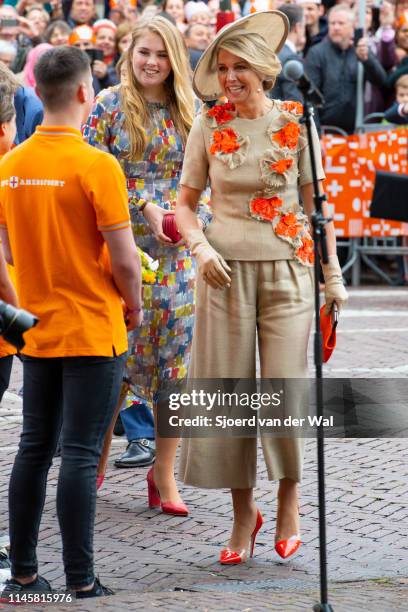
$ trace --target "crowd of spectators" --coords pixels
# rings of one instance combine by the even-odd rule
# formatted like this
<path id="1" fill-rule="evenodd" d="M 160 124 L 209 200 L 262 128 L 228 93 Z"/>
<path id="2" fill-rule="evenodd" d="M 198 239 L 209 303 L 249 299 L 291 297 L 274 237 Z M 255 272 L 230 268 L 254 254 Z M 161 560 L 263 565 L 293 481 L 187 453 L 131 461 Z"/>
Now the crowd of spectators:
<path id="1" fill-rule="evenodd" d="M 386 117 L 398 123 L 406 122 L 406 104 L 403 97 L 395 95 L 407 86 L 398 82 L 408 73 L 408 1 L 372 0 L 367 1 L 364 28 L 359 28 L 358 1 L 348 0 L 335 4 L 334 0 L 298 0 L 282 4 L 281 0 L 232 0 L 231 6 L 236 17 L 258 10 L 280 9 L 287 15 L 290 26 L 288 39 L 279 56 L 283 66 L 288 60 L 297 59 L 302 61 L 309 76 L 324 95 L 325 104 L 316 114 L 317 123 L 335 126 L 349 133 L 353 132 L 355 124 L 358 64 L 363 65 L 364 81 L 364 113 L 386 113 Z M 130 44 L 132 27 L 141 19 L 148 20 L 159 12 L 175 23 L 183 35 L 188 48 L 192 70 L 215 35 L 220 0 L 196 1 L 168 0 L 53 0 L 40 4 L 35 0 L 5 0 L 0 6 L 0 61 L 14 72 L 22 87 L 19 96 L 24 96 L 29 107 L 28 114 L 38 121 L 38 102 L 34 101 L 34 65 L 49 46 L 74 45 L 86 51 L 91 59 L 95 93 L 117 83 L 119 79 L 117 63 Z M 295 85 L 281 74 L 271 95 L 276 98 L 302 101 L 302 95 Z"/>

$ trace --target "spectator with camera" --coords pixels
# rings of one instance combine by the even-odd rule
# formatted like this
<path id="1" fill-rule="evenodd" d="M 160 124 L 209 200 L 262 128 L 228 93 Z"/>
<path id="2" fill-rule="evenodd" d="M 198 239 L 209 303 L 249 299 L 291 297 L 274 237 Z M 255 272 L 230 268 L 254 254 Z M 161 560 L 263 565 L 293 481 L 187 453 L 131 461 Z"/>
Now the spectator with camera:
<path id="1" fill-rule="evenodd" d="M 101 90 L 118 83 L 115 69 L 115 65 L 117 57 L 116 36 L 117 28 L 114 23 L 107 19 L 102 19 L 95 22 L 93 26 L 93 30 L 95 37 L 95 50 L 100 52 L 94 58 L 92 64 L 92 72 L 94 77 L 99 82 L 93 86 L 97 93 Z"/>
<path id="2" fill-rule="evenodd" d="M 96 94 L 102 90 L 118 82 L 114 68 L 108 71 L 105 66 L 104 61 L 104 53 L 102 49 L 96 49 L 96 37 L 93 28 L 84 24 L 74 28 L 71 33 L 68 40 L 69 45 L 76 47 L 87 53 L 91 63 L 94 90 Z M 105 75 L 103 78 L 102 73 Z"/>
<path id="3" fill-rule="evenodd" d="M 373 84 L 379 87 L 384 87 L 387 79 L 386 72 L 376 57 L 369 51 L 367 39 L 363 36 L 358 41 L 354 41 L 354 31 L 355 17 L 354 12 L 346 5 L 340 4 L 335 6 L 329 11 L 328 20 L 328 35 L 326 39 L 309 50 L 305 62 L 306 71 L 312 81 L 321 91 L 325 100 L 324 106 L 318 110 L 318 117 L 321 125 L 329 125 L 338 127 L 350 134 L 354 131 L 356 114 L 357 78 L 358 63 L 361 63 L 364 69 L 364 77 Z"/>

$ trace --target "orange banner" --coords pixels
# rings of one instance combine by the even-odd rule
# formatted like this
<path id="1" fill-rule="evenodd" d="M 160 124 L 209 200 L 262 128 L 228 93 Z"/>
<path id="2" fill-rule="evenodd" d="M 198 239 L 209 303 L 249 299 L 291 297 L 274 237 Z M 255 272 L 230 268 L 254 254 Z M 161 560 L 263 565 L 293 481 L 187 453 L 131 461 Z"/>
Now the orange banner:
<path id="1" fill-rule="evenodd" d="M 400 128 L 391 130 L 344 137 L 335 135 L 325 135 L 322 140 L 322 145 L 326 177 L 325 186 L 330 213 L 334 220 L 336 229 L 336 235 L 340 237 L 397 236 L 408 235 L 408 224 L 381 219 L 370 218 L 370 206 L 374 186 L 376 169 L 401 174 L 408 174 L 408 128 Z M 393 202 L 389 202 L 390 210 Z"/>

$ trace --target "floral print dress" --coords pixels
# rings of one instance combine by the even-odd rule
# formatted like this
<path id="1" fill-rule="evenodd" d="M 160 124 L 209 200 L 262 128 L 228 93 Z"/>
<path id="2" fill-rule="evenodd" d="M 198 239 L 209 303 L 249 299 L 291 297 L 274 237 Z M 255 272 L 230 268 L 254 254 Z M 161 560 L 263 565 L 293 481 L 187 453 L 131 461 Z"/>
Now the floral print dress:
<path id="1" fill-rule="evenodd" d="M 136 244 L 159 263 L 154 282 L 144 285 L 143 291 L 144 309 L 144 321 L 142 327 L 129 334 L 129 355 L 127 365 L 127 374 L 133 394 L 151 406 L 166 381 L 183 379 L 187 373 L 193 331 L 194 313 L 195 270 L 189 251 L 183 246 L 177 248 L 164 246 L 157 241 L 135 203 L 144 199 L 166 210 L 174 210 L 184 155 L 184 147 L 171 118 L 168 107 L 160 103 L 148 103 L 151 120 L 150 128 L 146 128 L 148 142 L 142 160 L 133 162 L 126 159 L 129 149 L 129 138 L 124 125 L 124 117 L 120 104 L 120 85 L 103 91 L 98 95 L 83 132 L 88 143 L 112 154 L 117 158 L 126 176 L 132 227 Z M 212 215 L 203 196 L 199 206 L 199 216 L 206 227 Z"/>

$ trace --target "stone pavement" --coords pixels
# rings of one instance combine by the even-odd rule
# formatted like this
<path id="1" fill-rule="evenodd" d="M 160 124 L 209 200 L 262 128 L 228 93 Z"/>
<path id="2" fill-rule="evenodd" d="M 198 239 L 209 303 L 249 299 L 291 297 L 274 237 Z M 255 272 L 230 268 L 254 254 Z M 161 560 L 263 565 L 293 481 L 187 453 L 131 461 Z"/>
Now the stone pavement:
<path id="1" fill-rule="evenodd" d="M 319 597 L 316 450 L 315 440 L 307 440 L 303 483 L 301 487 L 302 546 L 297 556 L 285 563 L 279 561 L 273 547 L 276 486 L 267 481 L 261 459 L 256 499 L 266 523 L 258 537 L 254 558 L 244 566 L 222 567 L 216 563 L 220 547 L 225 543 L 232 522 L 228 491 L 206 491 L 182 486 L 181 492 L 191 511 L 189 518 L 169 517 L 146 507 L 145 470 L 116 470 L 112 461 L 125 447 L 125 439 L 115 438 L 107 478 L 98 498 L 95 546 L 97 570 L 102 581 L 117 592 L 113 597 L 57 607 L 61 610 L 118 611 L 139 609 L 244 611 L 273 610 L 310 610 Z M 346 612 L 368 608 L 372 611 L 408 610 L 408 442 L 402 439 L 326 440 L 328 567 L 330 583 L 330 601 L 336 611 Z M 408 290 L 393 288 L 352 289 L 349 305 L 341 317 L 337 349 L 325 374 L 334 377 L 408 377 Z M 18 438 L 21 404 L 16 394 L 21 383 L 21 370 L 16 366 L 10 391 L 0 407 L 0 536 L 7 531 L 7 483 Z M 55 514 L 55 487 L 59 460 L 55 460 L 50 476 L 48 494 L 41 531 L 39 553 L 41 572 L 57 588 L 64 588 L 60 556 L 60 541 Z M 39 610 L 45 607 L 31 606 L 30 610 Z"/>

